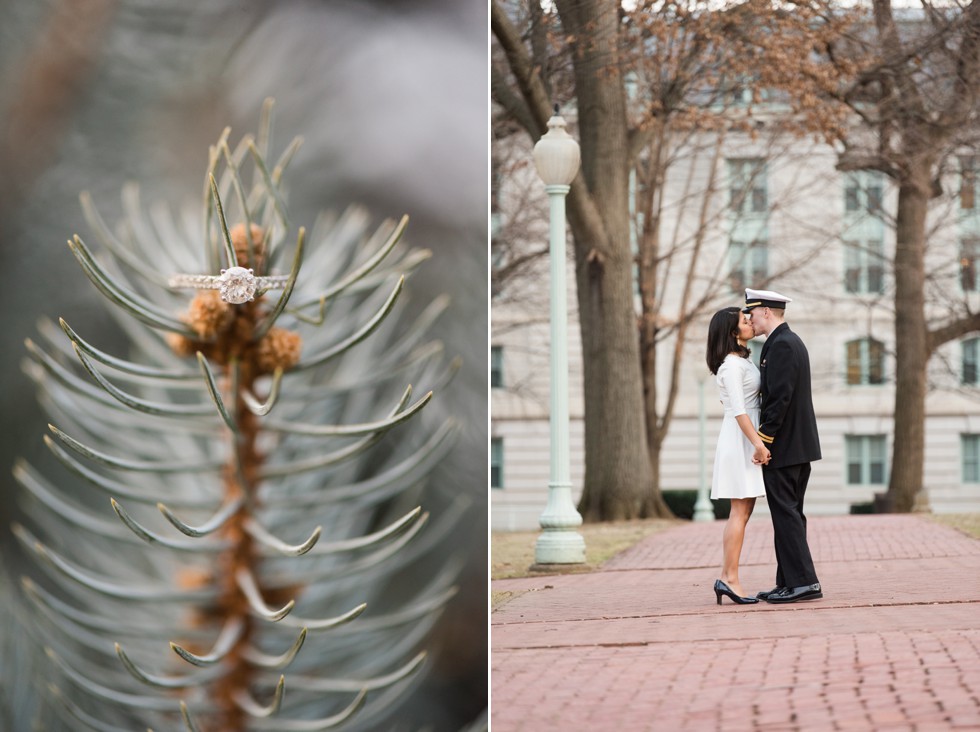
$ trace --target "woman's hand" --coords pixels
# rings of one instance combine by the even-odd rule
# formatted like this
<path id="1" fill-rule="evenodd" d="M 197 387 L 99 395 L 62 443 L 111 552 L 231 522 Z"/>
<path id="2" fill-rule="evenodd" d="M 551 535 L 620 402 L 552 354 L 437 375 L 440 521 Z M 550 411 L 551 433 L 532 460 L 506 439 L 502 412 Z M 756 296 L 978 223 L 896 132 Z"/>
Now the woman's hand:
<path id="1" fill-rule="evenodd" d="M 735 416 L 736 421 L 747 440 L 749 440 L 755 450 L 752 460 L 753 464 L 762 465 L 768 464 L 770 459 L 770 452 L 761 440 L 754 425 L 746 413 L 742 413 Z"/>

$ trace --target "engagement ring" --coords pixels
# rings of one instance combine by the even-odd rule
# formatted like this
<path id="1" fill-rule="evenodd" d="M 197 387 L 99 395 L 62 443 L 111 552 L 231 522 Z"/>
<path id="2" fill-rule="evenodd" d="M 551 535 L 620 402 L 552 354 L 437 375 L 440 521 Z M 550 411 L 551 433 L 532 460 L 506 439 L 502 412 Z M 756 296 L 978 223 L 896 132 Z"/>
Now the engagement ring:
<path id="1" fill-rule="evenodd" d="M 169 286 L 173 288 L 185 288 L 219 290 L 221 299 L 232 304 L 240 304 L 254 299 L 256 292 L 274 289 L 283 289 L 289 277 L 285 275 L 255 276 L 253 269 L 236 266 L 221 270 L 220 276 L 206 275 L 178 274 L 170 277 Z"/>

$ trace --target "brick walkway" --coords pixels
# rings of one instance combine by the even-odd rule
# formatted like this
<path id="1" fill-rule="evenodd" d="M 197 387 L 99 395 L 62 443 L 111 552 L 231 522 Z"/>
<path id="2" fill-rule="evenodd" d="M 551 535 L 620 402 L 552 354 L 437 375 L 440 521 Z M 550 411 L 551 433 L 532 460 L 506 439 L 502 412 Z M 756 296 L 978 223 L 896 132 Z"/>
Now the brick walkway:
<path id="1" fill-rule="evenodd" d="M 491 728 L 493 732 L 569 730 L 588 732 L 703 730 L 737 731 L 846 730 L 891 731 L 980 730 L 980 542 L 949 528 L 916 516 L 811 517 L 808 536 L 825 598 L 786 606 L 716 604 L 712 588 L 720 564 L 722 522 L 683 525 L 648 539 L 611 561 L 599 573 L 494 581 L 492 589 L 523 592 L 491 614 Z M 775 562 L 768 516 L 757 516 L 749 522 L 740 575 L 747 592 L 770 588 L 774 583 Z"/>

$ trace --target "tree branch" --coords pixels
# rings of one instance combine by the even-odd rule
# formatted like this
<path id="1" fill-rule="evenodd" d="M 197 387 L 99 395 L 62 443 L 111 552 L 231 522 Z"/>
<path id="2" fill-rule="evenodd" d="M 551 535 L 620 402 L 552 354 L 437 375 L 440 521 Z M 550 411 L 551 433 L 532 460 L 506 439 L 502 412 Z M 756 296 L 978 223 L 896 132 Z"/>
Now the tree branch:
<path id="1" fill-rule="evenodd" d="M 896 167 L 890 159 L 883 155 L 862 152 L 856 153 L 845 150 L 839 157 L 836 169 L 841 172 L 847 172 L 867 170 L 878 171 L 893 178 L 898 176 Z"/>
<path id="2" fill-rule="evenodd" d="M 522 95 L 526 102 L 529 115 L 526 119 L 534 125 L 527 130 L 532 138 L 536 140 L 547 131 L 547 123 L 551 113 L 551 106 L 545 86 L 541 80 L 539 70 L 533 63 L 523 44 L 519 33 L 495 0 L 491 4 L 491 30 L 504 52 Z"/>
<path id="3" fill-rule="evenodd" d="M 907 66 L 908 56 L 899 35 L 892 12 L 891 0 L 873 0 L 874 20 L 879 36 L 879 47 L 885 51 L 885 66 L 888 71 L 889 81 L 895 85 L 897 95 L 892 94 L 892 100 L 881 100 L 890 107 L 895 101 L 914 118 L 924 118 L 925 110 L 919 89 L 910 77 Z"/>
<path id="4" fill-rule="evenodd" d="M 950 322 L 928 332 L 927 337 L 928 348 L 930 354 L 943 344 L 960 338 L 965 335 L 976 332 L 980 332 L 980 313 L 975 313 Z"/>
<path id="5" fill-rule="evenodd" d="M 964 12 L 964 20 L 959 51 L 957 58 L 957 71 L 954 81 L 954 87 L 949 109 L 945 110 L 940 121 L 944 126 L 953 127 L 965 123 L 976 106 L 976 78 L 980 71 L 980 4 L 971 2 Z"/>
<path id="6" fill-rule="evenodd" d="M 498 104 L 524 129 L 533 137 L 534 131 L 537 127 L 537 123 L 524 99 L 513 92 L 500 71 L 496 66 L 491 66 L 491 98 Z"/>
<path id="7" fill-rule="evenodd" d="M 549 254 L 549 248 L 545 246 L 530 250 L 519 256 L 515 256 L 502 265 L 491 269 L 492 300 L 496 298 L 506 284 L 522 273 L 528 273 L 529 266 L 538 260 L 545 257 Z"/>

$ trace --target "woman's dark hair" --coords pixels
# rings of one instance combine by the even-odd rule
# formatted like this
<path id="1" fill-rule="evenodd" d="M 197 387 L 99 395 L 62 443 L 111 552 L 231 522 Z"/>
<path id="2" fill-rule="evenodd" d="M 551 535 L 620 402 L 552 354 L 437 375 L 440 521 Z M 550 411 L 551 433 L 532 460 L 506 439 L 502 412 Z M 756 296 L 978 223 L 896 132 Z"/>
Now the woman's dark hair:
<path id="1" fill-rule="evenodd" d="M 738 330 L 741 317 L 741 310 L 737 307 L 729 307 L 716 312 L 710 322 L 708 330 L 706 356 L 707 365 L 712 374 L 716 374 L 728 353 L 734 353 L 744 358 L 748 358 L 751 352 L 748 348 L 738 343 Z"/>

